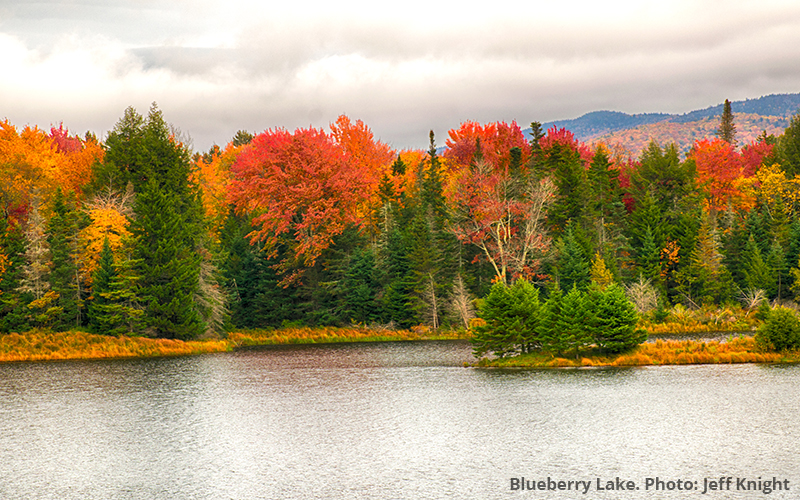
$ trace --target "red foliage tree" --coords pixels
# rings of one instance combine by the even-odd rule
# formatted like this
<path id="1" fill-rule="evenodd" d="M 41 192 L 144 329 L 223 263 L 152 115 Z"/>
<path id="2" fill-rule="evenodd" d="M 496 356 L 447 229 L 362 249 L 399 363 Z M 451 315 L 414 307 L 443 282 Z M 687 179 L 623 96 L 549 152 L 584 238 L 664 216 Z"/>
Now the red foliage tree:
<path id="1" fill-rule="evenodd" d="M 234 177 L 229 188 L 229 199 L 239 212 L 254 212 L 253 224 L 255 229 L 250 235 L 252 243 L 263 242 L 270 256 L 278 256 L 278 245 L 286 244 L 295 258 L 291 262 L 288 257 L 278 264 L 278 269 L 291 273 L 282 281 L 285 286 L 300 277 L 302 266 L 312 267 L 317 259 L 333 242 L 334 237 L 342 233 L 347 226 L 362 222 L 357 208 L 371 195 L 372 177 L 364 175 L 357 167 L 358 163 L 323 130 L 312 129 L 299 129 L 293 133 L 282 129 L 270 130 L 256 136 L 235 160 L 231 168 Z"/>
<path id="2" fill-rule="evenodd" d="M 515 121 L 509 123 L 499 122 L 482 125 L 475 122 L 468 121 L 461 124 L 459 128 L 450 130 L 446 142 L 447 150 L 444 156 L 458 167 L 468 166 L 473 160 L 477 151 L 478 139 L 480 142 L 481 154 L 485 161 L 498 171 L 506 171 L 511 161 L 511 149 L 515 147 L 521 148 L 521 162 L 524 166 L 531 154 L 531 148 L 522 131 Z"/>

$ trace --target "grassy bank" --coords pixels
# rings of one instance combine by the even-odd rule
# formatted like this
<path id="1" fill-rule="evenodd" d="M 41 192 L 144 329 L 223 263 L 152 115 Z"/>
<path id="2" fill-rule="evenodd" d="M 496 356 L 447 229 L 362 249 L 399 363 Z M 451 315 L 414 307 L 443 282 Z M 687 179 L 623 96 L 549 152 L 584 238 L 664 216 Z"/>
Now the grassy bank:
<path id="1" fill-rule="evenodd" d="M 621 355 L 608 357 L 589 353 L 584 356 L 566 358 L 544 353 L 535 353 L 491 360 L 482 359 L 477 366 L 533 368 L 540 367 L 581 367 L 604 366 L 631 366 L 750 363 L 767 363 L 800 362 L 800 352 L 774 353 L 761 351 L 752 337 L 742 337 L 726 342 L 711 341 L 707 342 L 689 340 L 681 341 L 658 341 L 640 345 L 632 351 Z"/>
<path id="2" fill-rule="evenodd" d="M 57 332 L 42 330 L 34 330 L 23 333 L 12 333 L 0 336 L 0 362 L 15 361 L 122 358 L 186 355 L 224 351 L 228 349 L 228 342 L 223 340 L 195 341 L 186 341 L 137 337 L 114 337 L 77 331 Z"/>
<path id="3" fill-rule="evenodd" d="M 365 328 L 287 328 L 275 330 L 243 330 L 230 332 L 226 339 L 189 341 L 135 337 L 114 337 L 78 331 L 58 332 L 38 330 L 0 335 L 0 362 L 51 360 L 123 358 L 173 356 L 229 351 L 237 347 L 263 345 L 347 342 L 394 341 L 469 338 L 464 331 L 433 332 L 423 329 L 393 331 L 387 330 L 383 331 Z"/>

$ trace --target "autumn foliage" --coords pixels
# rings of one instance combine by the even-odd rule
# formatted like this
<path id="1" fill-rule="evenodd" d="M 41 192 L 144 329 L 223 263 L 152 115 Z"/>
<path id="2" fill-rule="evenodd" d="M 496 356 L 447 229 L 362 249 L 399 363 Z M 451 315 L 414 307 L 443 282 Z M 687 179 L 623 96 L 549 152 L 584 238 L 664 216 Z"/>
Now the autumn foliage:
<path id="1" fill-rule="evenodd" d="M 256 136 L 250 145 L 243 150 L 231 167 L 234 178 L 230 185 L 229 200 L 239 211 L 257 213 L 253 220 L 254 230 L 250 235 L 251 241 L 263 243 L 271 256 L 278 256 L 278 245 L 285 244 L 291 248 L 295 263 L 301 266 L 313 266 L 317 259 L 349 225 L 359 225 L 364 219 L 360 209 L 373 193 L 382 165 L 369 162 L 369 158 L 379 153 L 370 148 L 362 127 L 351 128 L 344 122 L 339 124 L 333 137 L 318 129 L 299 129 L 293 133 L 281 129 L 269 130 Z M 288 271 L 292 263 L 284 261 L 283 268 Z M 289 276 L 290 281 L 298 277 L 296 272 Z M 382 159 L 389 159 L 388 155 L 378 155 Z"/>

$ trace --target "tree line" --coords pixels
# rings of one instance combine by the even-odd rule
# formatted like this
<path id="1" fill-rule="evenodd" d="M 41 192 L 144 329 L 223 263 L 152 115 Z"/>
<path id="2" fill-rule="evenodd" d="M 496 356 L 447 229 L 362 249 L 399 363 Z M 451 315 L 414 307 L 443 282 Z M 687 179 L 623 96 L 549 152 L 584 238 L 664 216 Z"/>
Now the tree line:
<path id="1" fill-rule="evenodd" d="M 465 123 L 448 132 L 442 148 L 431 131 L 428 150 L 396 150 L 376 139 L 365 123 L 342 116 L 326 129 L 270 129 L 256 135 L 242 130 L 224 147 L 193 153 L 154 105 L 145 117 L 129 107 L 105 139 L 73 136 L 62 126 L 47 131 L 0 122 L 0 332 L 12 332 L 38 327 L 57 329 L 84 328 L 107 334 L 136 334 L 185 339 L 221 334 L 228 328 L 256 328 L 294 324 L 319 325 L 377 324 L 398 327 L 469 327 L 481 302 L 488 308 L 494 294 L 513 293 L 516 286 L 536 291 L 537 325 L 544 324 L 548 302 L 558 295 L 572 308 L 577 301 L 594 304 L 627 295 L 640 313 L 656 312 L 679 303 L 692 307 L 727 303 L 749 297 L 792 302 L 800 293 L 800 119 L 796 116 L 780 137 L 765 134 L 750 144 L 737 144 L 734 123 L 723 115 L 717 137 L 699 140 L 684 158 L 673 145 L 653 143 L 635 156 L 612 145 L 580 143 L 567 129 L 544 130 L 535 121 L 528 136 L 514 123 Z M 508 343 L 515 351 L 552 343 L 544 326 L 529 326 L 530 336 Z M 603 340 L 579 337 L 554 350 L 574 351 L 578 344 Z M 602 274 L 603 289 L 590 286 Z M 587 321 L 596 331 L 598 318 Z"/>

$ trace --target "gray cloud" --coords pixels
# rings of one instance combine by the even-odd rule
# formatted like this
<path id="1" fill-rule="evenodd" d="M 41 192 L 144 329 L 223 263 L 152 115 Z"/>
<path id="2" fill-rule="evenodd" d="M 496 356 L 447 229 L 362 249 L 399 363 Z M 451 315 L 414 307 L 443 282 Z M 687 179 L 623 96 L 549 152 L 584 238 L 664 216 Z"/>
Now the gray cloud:
<path id="1" fill-rule="evenodd" d="M 107 131 L 130 104 L 143 111 L 156 100 L 168 119 L 193 136 L 197 149 L 227 142 L 237 129 L 257 131 L 272 127 L 326 126 L 342 113 L 364 120 L 381 139 L 398 147 L 426 147 L 428 129 L 435 129 L 442 144 L 447 130 L 466 120 L 527 122 L 571 118 L 600 108 L 631 112 L 683 112 L 732 99 L 755 98 L 768 93 L 800 92 L 800 5 L 782 0 L 727 2 L 723 6 L 714 1 L 607 3 L 566 1 L 561 3 L 501 2 L 472 12 L 462 3 L 428 5 L 420 0 L 382 11 L 373 3 L 310 3 L 277 6 L 254 2 L 116 0 L 112 2 L 5 2 L 0 8 L 0 64 L 7 70 L 0 74 L 0 109 L 15 125 L 63 122 L 74 130 Z"/>

